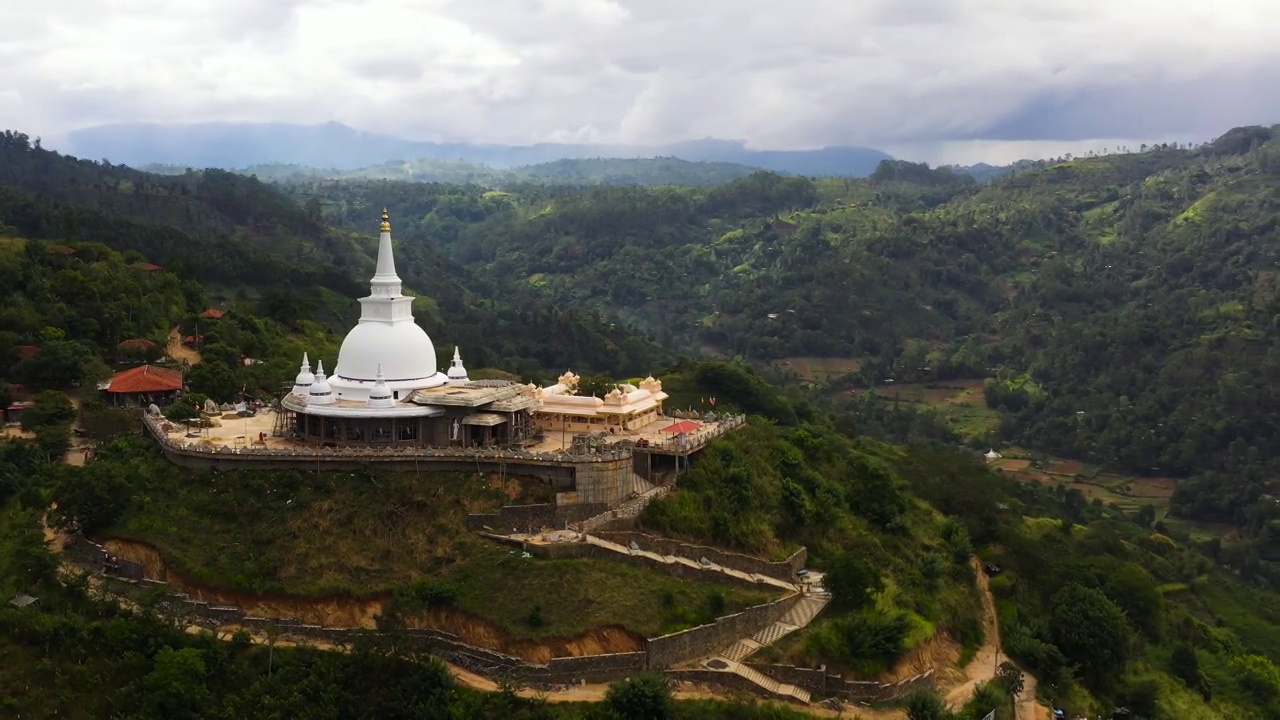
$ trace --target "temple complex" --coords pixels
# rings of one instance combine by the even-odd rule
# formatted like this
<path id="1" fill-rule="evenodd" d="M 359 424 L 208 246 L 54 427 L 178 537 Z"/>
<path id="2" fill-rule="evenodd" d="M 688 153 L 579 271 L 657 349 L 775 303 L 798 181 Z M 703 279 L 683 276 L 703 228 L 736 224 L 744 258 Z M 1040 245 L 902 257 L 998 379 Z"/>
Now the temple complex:
<path id="1" fill-rule="evenodd" d="M 433 342 L 413 318 L 411 296 L 405 296 L 395 266 L 389 219 L 383 211 L 376 267 L 369 294 L 361 299 L 361 319 L 345 336 L 330 374 L 323 358 L 304 353 L 294 382 L 275 406 L 262 413 L 244 403 L 235 406 L 207 403 L 199 422 L 168 423 L 154 404 L 144 414 L 144 423 L 171 462 L 190 467 L 353 469 L 375 461 L 403 470 L 440 470 L 508 474 L 539 480 L 555 491 L 555 502 L 516 507 L 478 521 L 506 526 L 561 527 L 570 522 L 602 522 L 631 498 L 642 504 L 669 488 L 692 457 L 711 440 L 744 424 L 744 416 L 689 413 L 665 415 L 663 383 L 652 377 L 618 384 L 602 397 L 578 394 L 580 379 L 569 371 L 548 387 L 505 380 L 472 380 L 456 347 L 447 368 L 440 371 Z"/>
<path id="2" fill-rule="evenodd" d="M 579 378 L 569 371 L 547 388 L 502 380 L 470 380 L 459 350 L 455 350 L 448 370 L 439 371 L 433 342 L 412 317 L 412 297 L 403 294 L 401 280 L 396 273 L 389 218 L 383 211 L 376 268 L 369 295 L 361 299 L 361 320 L 344 338 L 332 375 L 326 375 L 323 360 L 318 358 L 314 370 L 306 353 L 291 391 L 283 398 L 280 409 L 292 415 L 285 434 L 301 441 L 333 446 L 505 447 L 530 448 L 558 434 L 559 448 L 566 448 L 574 435 L 602 433 L 619 439 L 663 420 L 662 402 L 667 398 L 659 381 L 649 376 L 637 385 L 622 384 L 602 398 L 576 395 Z"/>

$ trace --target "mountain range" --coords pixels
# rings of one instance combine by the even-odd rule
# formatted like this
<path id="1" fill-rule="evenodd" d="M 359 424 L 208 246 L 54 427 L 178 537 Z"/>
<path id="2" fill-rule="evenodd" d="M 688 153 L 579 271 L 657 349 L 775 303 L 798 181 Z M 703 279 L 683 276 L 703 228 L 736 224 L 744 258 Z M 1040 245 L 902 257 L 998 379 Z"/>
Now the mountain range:
<path id="1" fill-rule="evenodd" d="M 277 123 L 117 124 L 97 126 L 71 132 L 63 149 L 70 154 L 87 158 L 102 158 L 136 167 L 154 163 L 192 167 L 242 168 L 254 166 L 290 164 L 318 168 L 349 170 L 398 161 L 430 159 L 482 164 L 500 170 L 567 159 L 672 157 L 695 162 L 731 163 L 755 168 L 808 176 L 868 176 L 880 161 L 892 157 L 876 149 L 840 146 L 809 150 L 753 150 L 740 140 L 704 139 L 652 146 L 613 144 L 574 144 L 542 143 L 522 146 L 457 142 L 426 142 L 361 131 L 336 122 L 314 125 Z"/>

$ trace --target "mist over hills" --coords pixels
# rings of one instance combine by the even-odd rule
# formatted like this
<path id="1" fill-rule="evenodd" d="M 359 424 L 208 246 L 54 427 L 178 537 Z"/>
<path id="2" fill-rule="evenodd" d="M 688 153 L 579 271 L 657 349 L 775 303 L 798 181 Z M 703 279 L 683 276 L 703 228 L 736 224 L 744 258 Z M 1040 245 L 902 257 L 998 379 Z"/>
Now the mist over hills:
<path id="1" fill-rule="evenodd" d="M 70 133 L 64 150 L 70 154 L 87 158 L 100 158 L 133 166 L 164 164 L 194 167 L 242 168 L 261 165 L 296 165 L 349 171 L 381 163 L 425 159 L 458 161 L 505 169 L 569 159 L 675 157 L 686 161 L 728 163 L 799 175 L 866 177 L 880 161 L 892 157 L 876 149 L 856 147 L 829 147 L 813 150 L 749 150 L 741 140 L 703 139 L 656 146 L 544 143 L 522 146 L 449 142 L 424 142 L 357 130 L 336 122 L 317 125 L 277 123 L 117 124 L 91 127 Z"/>

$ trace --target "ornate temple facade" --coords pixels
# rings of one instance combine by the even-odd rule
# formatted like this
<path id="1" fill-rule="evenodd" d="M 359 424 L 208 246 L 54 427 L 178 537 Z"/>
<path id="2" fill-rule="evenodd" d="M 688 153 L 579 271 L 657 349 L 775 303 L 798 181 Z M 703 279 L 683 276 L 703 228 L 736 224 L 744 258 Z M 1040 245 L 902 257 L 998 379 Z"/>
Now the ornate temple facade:
<path id="1" fill-rule="evenodd" d="M 369 295 L 361 299 L 361 320 L 344 338 L 332 375 L 327 375 L 321 358 L 313 369 L 306 353 L 292 389 L 281 402 L 282 410 L 293 415 L 288 430 L 295 439 L 331 446 L 532 447 L 550 435 L 559 434 L 562 448 L 570 436 L 597 433 L 619 436 L 662 420 L 662 402 L 667 398 L 659 381 L 649 376 L 637 385 L 622 384 L 602 398 L 576 395 L 578 377 L 566 372 L 555 385 L 545 388 L 502 380 L 471 380 L 456 348 L 449 368 L 439 371 L 433 342 L 412 317 L 413 296 L 405 296 L 395 266 L 389 218 L 383 211 L 376 268 Z"/>

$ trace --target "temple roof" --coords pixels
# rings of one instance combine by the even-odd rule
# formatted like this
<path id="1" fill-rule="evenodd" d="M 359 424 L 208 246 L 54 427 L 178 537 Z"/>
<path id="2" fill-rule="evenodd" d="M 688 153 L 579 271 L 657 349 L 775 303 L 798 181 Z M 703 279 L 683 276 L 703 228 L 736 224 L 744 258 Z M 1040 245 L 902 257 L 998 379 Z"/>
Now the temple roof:
<path id="1" fill-rule="evenodd" d="M 138 367 L 123 371 L 113 376 L 105 389 L 112 393 L 127 393 L 169 392 L 180 390 L 183 384 L 183 377 L 181 372 L 174 370 L 145 364 Z"/>

